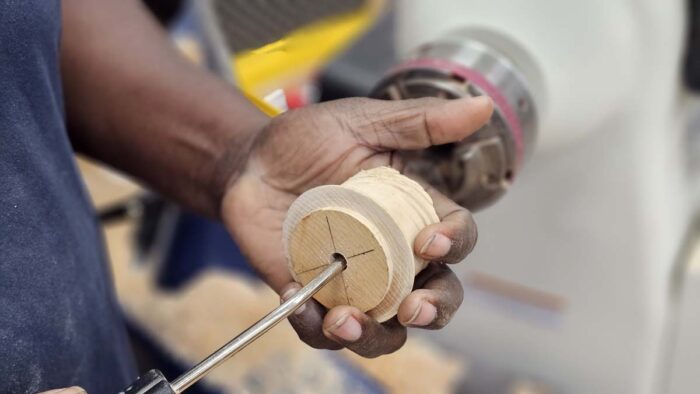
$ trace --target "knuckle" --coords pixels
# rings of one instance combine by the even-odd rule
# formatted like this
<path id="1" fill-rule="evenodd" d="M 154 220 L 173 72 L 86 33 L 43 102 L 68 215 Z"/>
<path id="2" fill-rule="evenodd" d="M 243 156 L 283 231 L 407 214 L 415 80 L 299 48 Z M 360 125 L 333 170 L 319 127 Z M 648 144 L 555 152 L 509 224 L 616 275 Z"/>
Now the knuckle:
<path id="1" fill-rule="evenodd" d="M 446 326 L 450 321 L 461 305 L 464 299 L 464 290 L 461 282 L 454 272 L 445 264 L 437 263 L 433 263 L 427 279 L 424 279 L 426 288 L 418 291 L 427 291 L 426 296 L 435 306 L 437 310 L 435 320 L 428 326 L 422 328 L 431 329 L 440 329 Z"/>
<path id="2" fill-rule="evenodd" d="M 477 242 L 478 238 L 478 227 L 474 218 L 471 212 L 465 209 L 464 213 L 466 216 L 465 222 L 466 224 L 466 233 L 465 237 L 466 245 L 466 254 L 469 254 L 474 248 Z"/>
<path id="3" fill-rule="evenodd" d="M 317 349 L 321 349 L 336 350 L 342 348 L 342 346 L 332 341 L 324 336 L 320 324 L 310 324 L 302 319 L 295 316 L 288 319 L 292 327 L 299 338 L 302 341 L 311 347 Z"/>
<path id="4" fill-rule="evenodd" d="M 416 131 L 423 130 L 427 117 L 426 111 L 414 108 L 394 108 L 389 111 L 382 111 L 371 117 L 376 127 L 383 132 L 392 134 L 398 136 L 414 135 Z"/>
<path id="5" fill-rule="evenodd" d="M 376 358 L 380 356 L 393 353 L 399 350 L 405 343 L 407 339 L 406 330 L 402 330 L 394 334 L 390 340 L 374 341 L 371 346 L 360 348 L 355 352 L 366 358 Z"/>
<path id="6" fill-rule="evenodd" d="M 427 131 L 426 127 L 428 116 L 426 110 L 418 110 L 411 108 L 406 109 L 402 109 L 392 113 L 392 114 L 384 119 L 383 124 L 386 130 L 392 132 L 399 134 L 412 134 L 419 130 L 422 131 Z"/>
<path id="7" fill-rule="evenodd" d="M 465 208 L 460 206 L 456 206 L 454 210 L 447 215 L 450 216 L 456 217 L 459 224 L 466 228 L 475 227 L 476 225 L 473 215 L 470 211 Z"/>
<path id="8" fill-rule="evenodd" d="M 361 356 L 367 358 L 375 358 L 387 354 L 393 353 L 399 349 L 405 344 L 407 336 L 407 331 L 405 327 L 400 324 L 396 318 L 384 324 L 377 324 L 367 330 L 360 341 L 352 345 L 346 346 L 351 350 Z"/>
<path id="9" fill-rule="evenodd" d="M 399 336 L 397 341 L 392 348 L 391 347 L 387 353 L 384 354 L 389 354 L 394 352 L 398 350 L 403 347 L 407 340 L 407 332 L 406 330 L 402 330 L 400 336 Z"/>
<path id="10" fill-rule="evenodd" d="M 464 300 L 464 291 L 463 287 L 459 281 L 460 280 L 456 280 L 453 289 L 452 294 L 453 292 L 453 303 L 452 314 L 454 314 L 459 308 L 462 304 Z"/>
<path id="11" fill-rule="evenodd" d="M 455 248 L 453 248 L 454 254 L 448 257 L 452 260 L 460 260 L 472 252 L 477 242 L 478 234 L 477 225 L 471 212 L 461 207 L 452 213 L 456 219 L 456 226 L 453 240 Z"/>
<path id="12" fill-rule="evenodd" d="M 451 320 L 462 301 L 461 299 L 459 300 L 454 300 L 451 302 L 455 303 L 449 307 L 438 308 L 438 312 L 434 322 L 432 323 L 431 328 L 434 329 L 441 329 L 445 327 Z"/>
<path id="13" fill-rule="evenodd" d="M 453 273 L 451 273 L 448 281 L 447 290 L 444 301 L 437 308 L 437 315 L 435 320 L 432 325 L 432 328 L 439 329 L 444 328 L 451 320 L 463 302 L 464 298 L 464 291 L 462 285 Z"/>
<path id="14" fill-rule="evenodd" d="M 364 349 L 360 351 L 356 351 L 357 354 L 365 358 L 372 359 L 376 358 L 385 354 L 387 354 L 387 352 L 382 351 L 375 349 L 373 349 L 365 350 Z"/>
<path id="15" fill-rule="evenodd" d="M 290 322 L 299 339 L 313 347 L 317 347 L 319 342 L 317 335 L 313 331 L 308 329 L 302 325 L 296 324 L 290 320 Z"/>

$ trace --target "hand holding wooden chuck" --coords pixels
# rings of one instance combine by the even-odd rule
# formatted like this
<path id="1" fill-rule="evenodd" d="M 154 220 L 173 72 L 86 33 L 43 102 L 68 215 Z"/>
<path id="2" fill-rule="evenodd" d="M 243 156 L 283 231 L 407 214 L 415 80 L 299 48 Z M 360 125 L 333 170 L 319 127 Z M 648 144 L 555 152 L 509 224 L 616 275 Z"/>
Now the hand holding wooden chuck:
<path id="1" fill-rule="evenodd" d="M 313 297 L 328 308 L 340 305 L 352 305 L 381 322 L 396 315 L 399 305 L 412 289 L 415 276 L 427 265 L 426 261 L 414 254 L 412 245 L 417 234 L 425 227 L 439 221 L 430 197 L 420 185 L 391 168 L 382 167 L 360 172 L 342 184 L 321 186 L 310 190 L 300 196 L 290 207 L 283 229 L 285 249 L 294 280 L 304 285 L 315 277 L 335 259 L 340 258 L 346 260 L 347 268 Z"/>

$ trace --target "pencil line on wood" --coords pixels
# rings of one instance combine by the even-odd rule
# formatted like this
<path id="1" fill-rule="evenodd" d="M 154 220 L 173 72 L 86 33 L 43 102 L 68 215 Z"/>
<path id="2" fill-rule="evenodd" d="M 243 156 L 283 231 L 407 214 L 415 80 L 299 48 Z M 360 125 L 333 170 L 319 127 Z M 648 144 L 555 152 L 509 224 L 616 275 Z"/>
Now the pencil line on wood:
<path id="1" fill-rule="evenodd" d="M 326 219 L 328 227 L 329 232 L 331 239 L 334 252 L 337 253 L 337 249 L 336 248 L 332 231 L 329 220 L 328 216 L 326 214 Z"/>
<path id="2" fill-rule="evenodd" d="M 349 294 L 346 282 L 343 273 L 342 275 L 342 272 L 340 276 L 344 286 L 347 303 L 347 305 L 352 305 L 349 298 Z"/>
<path id="3" fill-rule="evenodd" d="M 352 259 L 352 258 L 367 254 L 372 252 L 376 249 L 370 249 L 372 250 L 367 250 L 367 251 L 356 254 L 349 257 L 346 258 L 348 259 Z"/>
<path id="4" fill-rule="evenodd" d="M 299 276 L 299 274 L 303 274 L 311 271 L 316 270 L 320 268 L 326 267 L 327 265 L 328 264 L 325 264 L 318 266 L 308 269 L 305 270 L 297 273 Z"/>

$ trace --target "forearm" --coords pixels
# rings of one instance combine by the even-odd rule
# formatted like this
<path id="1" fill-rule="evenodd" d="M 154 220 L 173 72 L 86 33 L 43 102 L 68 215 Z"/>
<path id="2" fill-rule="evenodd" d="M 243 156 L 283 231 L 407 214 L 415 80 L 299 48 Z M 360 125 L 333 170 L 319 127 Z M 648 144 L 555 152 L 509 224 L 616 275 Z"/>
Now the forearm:
<path id="1" fill-rule="evenodd" d="M 231 86 L 190 64 L 177 53 L 164 34 L 136 0 L 64 0 L 63 5 L 63 29 L 61 63 L 69 131 L 73 143 L 77 150 L 141 179 L 155 189 L 197 211 L 212 216 L 218 216 L 221 197 L 227 184 L 242 170 L 254 136 L 268 119 L 254 107 Z"/>

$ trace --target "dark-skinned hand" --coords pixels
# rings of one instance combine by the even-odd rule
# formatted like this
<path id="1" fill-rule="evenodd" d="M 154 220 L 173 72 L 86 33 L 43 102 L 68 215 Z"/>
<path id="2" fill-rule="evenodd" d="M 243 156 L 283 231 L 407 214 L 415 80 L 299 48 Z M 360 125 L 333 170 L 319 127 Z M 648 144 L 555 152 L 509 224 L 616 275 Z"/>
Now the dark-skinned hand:
<path id="1" fill-rule="evenodd" d="M 285 300 L 301 288 L 289 273 L 282 245 L 282 223 L 292 202 L 304 191 L 323 184 L 340 184 L 360 170 L 380 166 L 390 166 L 400 171 L 404 168 L 397 151 L 420 149 L 462 140 L 487 122 L 494 106 L 488 97 L 453 100 L 429 98 L 400 101 L 381 101 L 361 98 L 338 100 L 291 111 L 271 120 L 257 137 L 244 170 L 227 189 L 222 202 L 222 218 L 250 262 L 272 288 Z M 401 304 L 396 317 L 382 324 L 352 306 L 339 306 L 328 310 L 315 301 L 309 301 L 289 319 L 300 338 L 314 348 L 337 349 L 345 347 L 365 357 L 373 357 L 393 352 L 402 346 L 406 338 L 406 327 L 438 329 L 446 325 L 462 302 L 463 294 L 461 283 L 447 265 L 462 261 L 473 248 L 478 235 L 471 213 L 431 188 L 427 187 L 442 222 L 425 227 L 417 236 L 414 243 L 414 253 L 432 262 L 417 276 L 414 290 Z"/>

